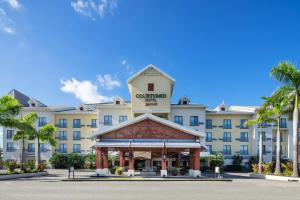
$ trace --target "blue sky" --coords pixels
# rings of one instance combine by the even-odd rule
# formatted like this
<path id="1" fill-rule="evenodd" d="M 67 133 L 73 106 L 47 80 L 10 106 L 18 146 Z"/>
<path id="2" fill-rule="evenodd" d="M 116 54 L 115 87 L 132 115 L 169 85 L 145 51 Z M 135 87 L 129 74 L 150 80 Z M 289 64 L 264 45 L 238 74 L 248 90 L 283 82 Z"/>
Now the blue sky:
<path id="1" fill-rule="evenodd" d="M 129 95 L 126 80 L 133 73 L 152 63 L 176 79 L 173 102 L 183 95 L 189 96 L 193 102 L 202 103 L 212 107 L 224 100 L 228 105 L 257 105 L 261 103 L 260 97 L 270 95 L 279 84 L 269 77 L 270 68 L 283 60 L 289 60 L 297 64 L 300 59 L 300 1 L 295 1 L 215 0 L 176 1 L 147 0 L 53 0 L 49 1 L 33 0 L 0 0 L 0 94 L 3 95 L 14 88 L 49 105 L 77 105 L 82 102 L 97 101 L 106 101 L 116 94 L 129 100 Z"/>

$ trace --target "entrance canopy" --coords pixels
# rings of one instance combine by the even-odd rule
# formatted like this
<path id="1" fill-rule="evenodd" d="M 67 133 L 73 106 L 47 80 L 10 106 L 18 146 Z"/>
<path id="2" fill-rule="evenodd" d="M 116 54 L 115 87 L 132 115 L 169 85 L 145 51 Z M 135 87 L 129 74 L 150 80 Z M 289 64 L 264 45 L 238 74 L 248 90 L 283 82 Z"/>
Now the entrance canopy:
<path id="1" fill-rule="evenodd" d="M 137 117 L 106 129 L 97 131 L 93 135 L 94 138 L 96 138 L 96 147 L 121 148 L 179 148 L 205 148 L 202 142 L 204 137 L 204 133 L 183 126 L 162 118 L 155 116 L 151 114 L 144 114 Z"/>

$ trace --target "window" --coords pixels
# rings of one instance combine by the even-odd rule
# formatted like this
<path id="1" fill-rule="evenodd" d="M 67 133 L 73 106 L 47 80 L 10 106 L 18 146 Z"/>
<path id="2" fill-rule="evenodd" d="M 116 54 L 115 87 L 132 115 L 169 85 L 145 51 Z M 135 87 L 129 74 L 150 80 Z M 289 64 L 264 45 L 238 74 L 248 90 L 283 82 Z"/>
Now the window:
<path id="1" fill-rule="evenodd" d="M 223 135 L 223 142 L 231 142 L 231 132 L 224 132 Z"/>
<path id="2" fill-rule="evenodd" d="M 262 145 L 262 151 L 264 155 L 267 154 L 266 147 L 266 145 Z M 259 147 L 258 150 L 259 152 Z"/>
<path id="3" fill-rule="evenodd" d="M 154 91 L 154 83 L 148 83 L 148 91 Z"/>
<path id="4" fill-rule="evenodd" d="M 240 128 L 243 129 L 249 129 L 247 128 L 249 127 L 244 124 L 249 120 L 245 119 L 241 119 L 240 122 Z"/>
<path id="5" fill-rule="evenodd" d="M 126 115 L 122 115 L 120 116 L 119 117 L 119 123 L 126 121 L 127 121 L 127 116 Z"/>
<path id="6" fill-rule="evenodd" d="M 14 143 L 12 142 L 7 142 L 6 151 L 9 152 L 13 152 L 15 150 L 14 147 Z"/>
<path id="7" fill-rule="evenodd" d="M 207 152 L 212 153 L 212 145 L 206 145 L 208 149 L 207 148 Z"/>
<path id="8" fill-rule="evenodd" d="M 79 144 L 73 144 L 73 152 L 76 153 L 81 153 L 81 145 Z"/>
<path id="9" fill-rule="evenodd" d="M 190 126 L 198 126 L 199 125 L 198 116 L 190 116 Z"/>
<path id="10" fill-rule="evenodd" d="M 224 145 L 223 148 L 223 154 L 226 155 L 230 155 L 231 153 L 231 145 Z"/>
<path id="11" fill-rule="evenodd" d="M 38 120 L 38 127 L 42 127 L 42 126 L 46 125 L 46 117 L 39 117 Z"/>
<path id="12" fill-rule="evenodd" d="M 223 122 L 223 128 L 226 129 L 231 129 L 231 119 L 224 119 Z"/>
<path id="13" fill-rule="evenodd" d="M 81 135 L 80 131 L 74 131 L 73 134 L 73 140 L 80 140 L 81 139 Z"/>
<path id="14" fill-rule="evenodd" d="M 59 131 L 59 134 L 58 139 L 61 140 L 67 140 L 67 132 L 65 131 Z"/>
<path id="15" fill-rule="evenodd" d="M 91 122 L 91 128 L 97 128 L 97 119 L 92 119 Z"/>
<path id="16" fill-rule="evenodd" d="M 33 143 L 28 143 L 27 153 L 28 152 L 35 152 L 35 144 Z"/>
<path id="17" fill-rule="evenodd" d="M 43 152 L 47 152 L 46 144 L 44 143 L 40 143 L 40 151 Z"/>
<path id="18" fill-rule="evenodd" d="M 248 155 L 248 145 L 241 145 L 240 148 L 240 155 Z"/>
<path id="19" fill-rule="evenodd" d="M 206 142 L 212 142 L 212 132 L 206 132 Z"/>
<path id="20" fill-rule="evenodd" d="M 120 105 L 120 101 L 118 100 L 116 100 L 116 104 L 119 105 Z"/>
<path id="21" fill-rule="evenodd" d="M 81 128 L 81 120 L 79 119 L 73 119 L 73 128 Z"/>
<path id="22" fill-rule="evenodd" d="M 265 141 L 266 141 L 266 132 L 264 131 L 262 131 L 262 140 Z M 259 142 L 260 138 L 260 132 L 258 132 L 258 139 L 257 139 Z"/>
<path id="23" fill-rule="evenodd" d="M 183 116 L 176 116 L 175 115 L 174 122 L 178 124 L 183 125 Z"/>
<path id="24" fill-rule="evenodd" d="M 112 116 L 110 115 L 105 115 L 104 118 L 104 125 L 112 125 Z"/>
<path id="25" fill-rule="evenodd" d="M 67 153 L 67 144 L 59 144 L 59 152 L 62 153 Z"/>
<path id="26" fill-rule="evenodd" d="M 12 138 L 14 134 L 14 130 L 7 130 L 7 137 L 5 138 L 9 139 L 13 139 Z"/>
<path id="27" fill-rule="evenodd" d="M 213 128 L 212 125 L 212 119 L 206 119 L 206 129 L 212 129 Z"/>
<path id="28" fill-rule="evenodd" d="M 59 125 L 58 123 L 59 128 L 67 128 L 67 119 L 59 119 Z"/>
<path id="29" fill-rule="evenodd" d="M 248 142 L 249 140 L 248 136 L 248 132 L 241 132 L 240 135 L 240 141 L 243 142 Z"/>
<path id="30" fill-rule="evenodd" d="M 287 123 L 286 118 L 280 118 L 280 128 L 287 128 Z"/>

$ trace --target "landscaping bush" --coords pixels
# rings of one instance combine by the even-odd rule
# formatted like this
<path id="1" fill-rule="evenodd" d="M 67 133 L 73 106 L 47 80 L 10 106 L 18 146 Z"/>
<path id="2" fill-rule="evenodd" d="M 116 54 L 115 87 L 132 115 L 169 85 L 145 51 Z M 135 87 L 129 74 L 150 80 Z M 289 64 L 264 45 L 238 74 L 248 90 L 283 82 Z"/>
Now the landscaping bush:
<path id="1" fill-rule="evenodd" d="M 84 168 L 87 169 L 95 169 L 96 167 L 96 155 L 94 154 L 89 154 L 85 156 L 84 159 Z"/>
<path id="2" fill-rule="evenodd" d="M 50 164 L 51 162 L 52 167 L 54 167 L 56 169 L 64 169 L 68 168 L 68 156 L 65 155 L 60 153 L 54 153 L 50 159 L 49 160 Z"/>
<path id="3" fill-rule="evenodd" d="M 224 158 L 222 153 L 216 153 L 218 154 L 214 154 L 209 156 L 210 167 L 213 171 L 217 165 L 218 166 L 219 166 L 221 170 L 223 168 L 224 162 Z"/>
<path id="4" fill-rule="evenodd" d="M 116 173 L 116 169 L 119 168 L 117 166 L 113 166 L 109 168 L 111 174 L 115 174 Z"/>
<path id="5" fill-rule="evenodd" d="M 243 157 L 238 154 L 235 154 L 233 157 L 233 163 L 231 164 L 236 165 L 240 165 L 242 163 L 243 159 Z"/>
<path id="6" fill-rule="evenodd" d="M 173 168 L 172 173 L 173 176 L 177 176 L 178 174 L 178 169 L 177 168 Z"/>
<path id="7" fill-rule="evenodd" d="M 252 165 L 252 169 L 253 173 L 257 174 L 259 170 L 259 165 L 255 163 L 253 164 Z"/>
<path id="8" fill-rule="evenodd" d="M 122 175 L 123 171 L 123 168 L 121 167 L 117 167 L 115 171 L 115 175 Z"/>
<path id="9" fill-rule="evenodd" d="M 28 160 L 27 163 L 27 171 L 30 172 L 34 172 L 35 170 L 35 160 Z"/>
<path id="10" fill-rule="evenodd" d="M 16 161 L 14 160 L 10 161 L 4 161 L 4 166 L 8 168 L 7 173 L 11 174 L 14 173 L 16 168 L 18 168 L 18 165 Z"/>
<path id="11" fill-rule="evenodd" d="M 270 175 L 268 174 L 272 174 L 272 170 L 274 167 L 274 163 L 272 162 L 268 162 L 270 163 L 262 163 L 263 170 L 263 174 Z"/>
<path id="12" fill-rule="evenodd" d="M 283 175 L 286 176 L 292 176 L 293 168 L 293 162 L 289 161 L 285 163 L 281 163 L 282 169 L 283 167 Z"/>
<path id="13" fill-rule="evenodd" d="M 72 166 L 76 169 L 82 169 L 84 167 L 85 161 L 83 156 L 79 154 L 75 153 L 72 153 L 68 155 L 68 167 Z"/>
<path id="14" fill-rule="evenodd" d="M 45 162 L 38 164 L 37 171 L 39 172 L 43 172 L 45 169 L 47 165 L 47 163 Z"/>

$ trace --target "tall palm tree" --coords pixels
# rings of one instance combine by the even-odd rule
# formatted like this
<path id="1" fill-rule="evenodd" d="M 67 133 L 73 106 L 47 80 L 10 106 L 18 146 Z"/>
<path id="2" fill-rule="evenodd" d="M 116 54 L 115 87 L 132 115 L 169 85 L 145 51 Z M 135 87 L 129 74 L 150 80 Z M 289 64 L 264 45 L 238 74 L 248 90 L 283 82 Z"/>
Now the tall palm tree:
<path id="1" fill-rule="evenodd" d="M 32 133 L 34 130 L 33 124 L 35 123 L 38 117 L 36 113 L 31 112 L 26 115 L 19 120 L 18 120 L 16 124 L 15 124 L 17 129 L 18 129 L 16 133 L 13 137 L 13 140 L 17 141 L 21 140 L 22 144 L 22 148 L 20 158 L 23 167 L 24 166 L 25 168 L 25 140 L 28 139 L 29 139 L 29 137 Z"/>
<path id="2" fill-rule="evenodd" d="M 270 120 L 271 115 L 271 111 L 263 108 L 264 107 L 262 107 L 257 110 L 257 114 L 256 119 L 248 120 L 249 121 L 245 122 L 245 126 L 259 125 L 260 130 L 259 133 L 259 168 L 258 173 L 262 173 L 262 169 L 263 155 L 263 148 L 262 150 L 263 144 L 263 140 L 262 127 L 264 122 L 269 122 Z"/>
<path id="3" fill-rule="evenodd" d="M 20 113 L 22 106 L 18 101 L 10 96 L 4 96 L 0 98 L 0 126 L 10 127 L 14 128 L 16 124 L 16 122 L 15 117 Z"/>
<path id="4" fill-rule="evenodd" d="M 273 67 L 271 71 L 271 75 L 272 77 L 286 85 L 290 89 L 289 92 L 288 96 L 293 98 L 294 105 L 293 112 L 293 171 L 292 175 L 293 177 L 297 177 L 299 176 L 298 165 L 298 128 L 299 108 L 299 104 L 298 99 L 299 101 L 300 81 L 300 70 L 296 68 L 296 66 L 289 62 L 282 62 L 277 65 L 278 66 Z"/>
<path id="5" fill-rule="evenodd" d="M 30 139 L 36 139 L 37 141 L 37 165 L 41 164 L 41 153 L 40 146 L 41 142 L 49 142 L 50 144 L 50 145 L 54 146 L 56 145 L 56 141 L 54 138 L 54 133 L 56 132 L 56 128 L 54 125 L 50 124 L 47 124 L 45 125 L 39 129 L 37 130 L 36 128 L 32 133 L 31 131 Z"/>
<path id="6" fill-rule="evenodd" d="M 262 98 L 266 101 L 263 105 L 264 109 L 268 109 L 272 112 L 269 114 L 273 115 L 274 119 L 274 120 L 277 124 L 276 144 L 276 166 L 274 174 L 279 176 L 281 172 L 280 167 L 280 154 L 281 150 L 280 145 L 280 119 L 282 115 L 286 110 L 288 105 L 288 99 L 284 97 L 286 93 L 288 88 L 283 86 L 278 89 L 269 97 L 264 97 Z"/>

